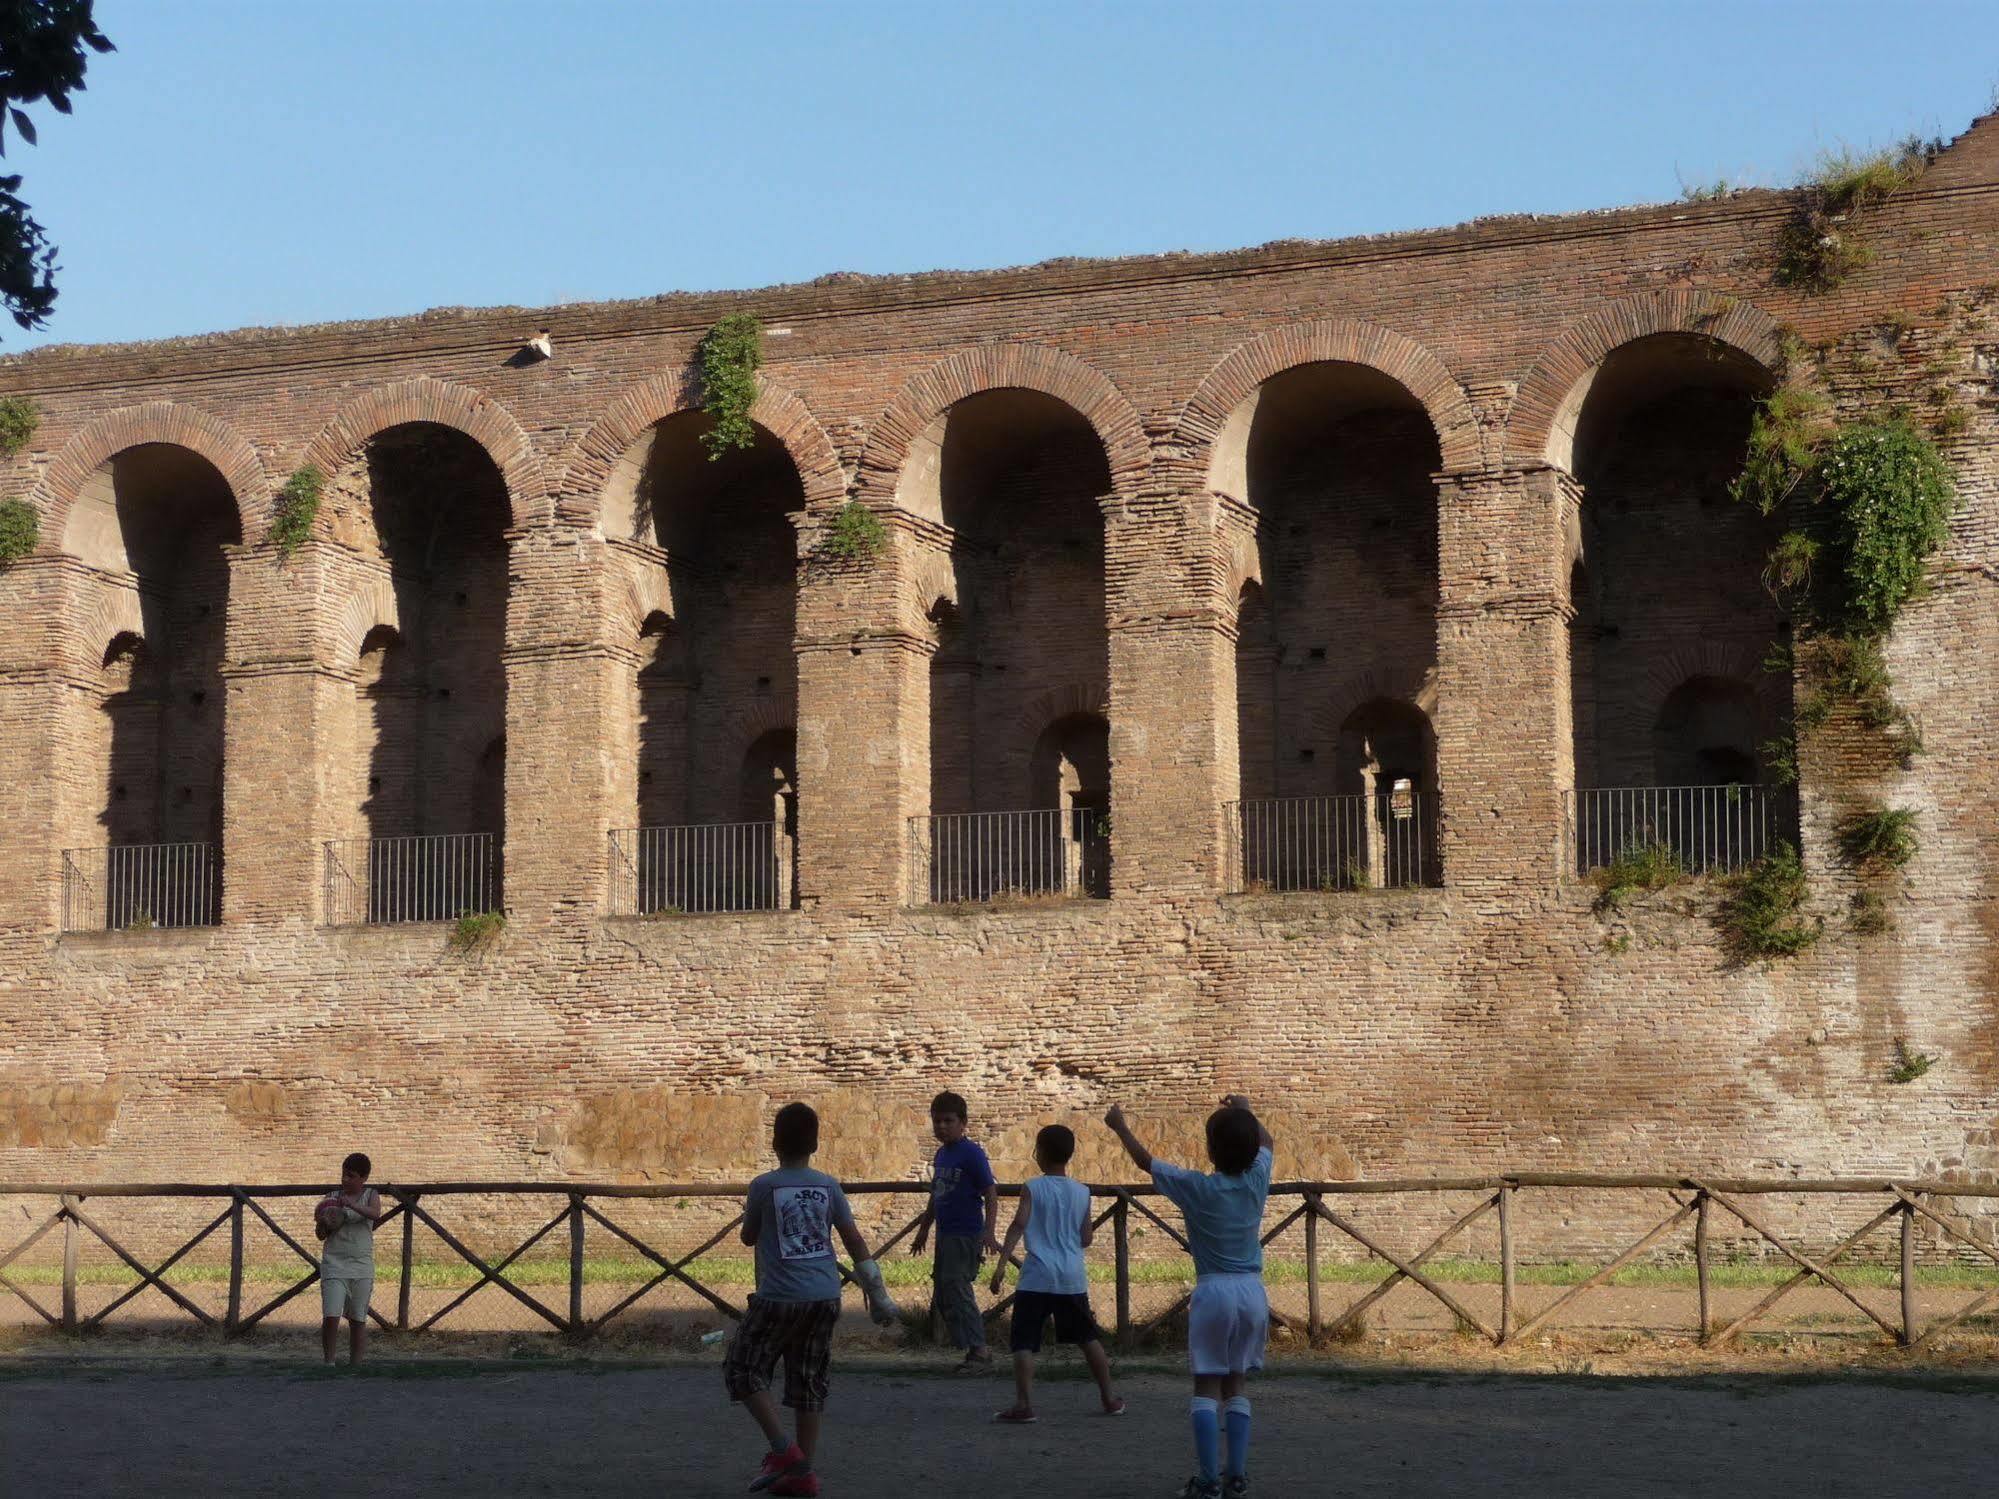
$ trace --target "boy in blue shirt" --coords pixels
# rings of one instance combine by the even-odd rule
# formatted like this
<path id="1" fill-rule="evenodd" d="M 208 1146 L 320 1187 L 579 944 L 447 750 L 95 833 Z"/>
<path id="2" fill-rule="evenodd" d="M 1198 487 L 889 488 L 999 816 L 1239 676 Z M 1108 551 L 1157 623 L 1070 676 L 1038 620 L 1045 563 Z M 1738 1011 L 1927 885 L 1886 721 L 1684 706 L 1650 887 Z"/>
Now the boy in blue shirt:
<path id="1" fill-rule="evenodd" d="M 1040 1130 L 1035 1145 L 1036 1162 L 1043 1174 L 1024 1183 L 991 1280 L 992 1292 L 999 1294 L 1013 1247 L 1025 1237 L 1026 1253 L 1017 1284 L 1010 1341 L 1016 1384 L 1016 1404 L 994 1416 L 1000 1424 L 1021 1425 L 1036 1422 L 1031 1399 L 1034 1364 L 1041 1347 L 1043 1323 L 1053 1318 L 1057 1340 L 1078 1345 L 1098 1386 L 1104 1415 L 1121 1416 L 1126 1405 L 1112 1390 L 1109 1362 L 1091 1310 L 1084 1251 L 1093 1241 L 1089 1189 L 1066 1174 L 1077 1143 L 1073 1132 L 1063 1125 L 1050 1125 Z"/>
<path id="2" fill-rule="evenodd" d="M 942 1313 L 954 1344 L 966 1351 L 958 1373 L 981 1372 L 991 1364 L 984 1327 L 973 1289 L 985 1250 L 997 1254 L 998 1192 L 987 1155 L 979 1145 L 967 1138 L 968 1108 L 963 1096 L 947 1090 L 936 1095 L 930 1108 L 933 1134 L 940 1144 L 934 1158 L 931 1198 L 912 1241 L 911 1254 L 921 1254 L 933 1223 L 938 1235 L 933 1267 L 933 1309 Z"/>
<path id="3" fill-rule="evenodd" d="M 1268 1305 L 1262 1281 L 1261 1225 L 1272 1171 L 1273 1139 L 1251 1110 L 1246 1096 L 1231 1094 L 1206 1122 L 1207 1150 L 1217 1171 L 1205 1174 L 1157 1160 L 1133 1134 L 1118 1106 L 1113 1105 L 1104 1118 L 1139 1169 L 1149 1174 L 1156 1189 L 1181 1208 L 1198 1278 L 1189 1308 L 1189 1347 L 1195 1394 L 1189 1407 L 1199 1469 L 1182 1490 L 1182 1499 L 1237 1499 L 1248 1494 L 1247 1465 L 1251 1412 L 1245 1389 L 1247 1373 L 1260 1368 L 1268 1329 Z M 1225 1414 L 1228 1445 L 1226 1473 L 1220 1466 L 1221 1425 Z"/>
<path id="4" fill-rule="evenodd" d="M 748 1488 L 783 1496 L 818 1496 L 821 1487 L 811 1465 L 827 1397 L 830 1342 L 840 1312 L 841 1272 L 831 1243 L 835 1232 L 855 1262 L 854 1272 L 876 1324 L 889 1325 L 899 1316 L 837 1180 L 808 1164 L 818 1145 L 819 1118 L 809 1106 L 794 1101 L 776 1112 L 772 1145 L 781 1165 L 751 1182 L 744 1213 L 741 1242 L 755 1247 L 756 1291 L 729 1344 L 723 1369 L 729 1397 L 747 1408 L 769 1442 L 769 1451 Z M 767 1389 L 779 1358 L 785 1366 L 783 1403 L 795 1412 L 797 1439 L 788 1438 Z"/>

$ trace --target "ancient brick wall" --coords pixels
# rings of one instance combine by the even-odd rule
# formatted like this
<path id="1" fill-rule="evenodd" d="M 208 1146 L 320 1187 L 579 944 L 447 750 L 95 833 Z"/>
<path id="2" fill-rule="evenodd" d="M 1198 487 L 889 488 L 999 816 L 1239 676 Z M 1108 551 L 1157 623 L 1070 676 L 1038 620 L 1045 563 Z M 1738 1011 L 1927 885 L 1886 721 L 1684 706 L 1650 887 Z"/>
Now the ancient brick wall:
<path id="1" fill-rule="evenodd" d="M 0 363 L 0 392 L 32 395 L 43 425 L 5 478 L 42 513 L 41 548 L 0 574 L 0 1179 L 287 1177 L 358 1144 L 395 1176 L 731 1177 L 751 1169 L 770 1102 L 799 1094 L 825 1103 L 834 1165 L 871 1176 L 915 1169 L 930 1092 L 961 1087 L 1013 1171 L 1035 1124 L 1123 1101 L 1161 1121 L 1241 1086 L 1268 1103 L 1286 1176 L 1524 1166 L 1991 1173 L 1999 1071 L 1999 791 L 1990 703 L 1999 684 L 1999 120 L 1987 119 L 1865 223 L 1874 261 L 1835 292 L 1809 296 L 1771 283 L 1784 194 L 1223 254 L 867 280 L 525 313 L 504 310 L 33 354 Z M 1964 501 L 1928 595 L 1905 613 L 1889 659 L 1929 751 L 1887 778 L 1837 718 L 1800 744 L 1803 843 L 1827 937 L 1789 963 L 1732 962 L 1698 887 L 1605 918 L 1565 868 L 1565 793 L 1657 773 L 1665 699 L 1692 676 L 1737 677 L 1785 623 L 1757 584 L 1757 527 L 1714 495 L 1784 329 L 1825 348 L 1843 402 L 1898 399 L 1943 355 L 1971 422 L 1945 443 Z M 159 648 L 179 727 L 150 743 L 220 744 L 222 922 L 184 930 L 61 933 L 61 851 L 103 843 L 111 760 L 105 652 L 121 631 Z M 1231 895 L 1230 800 L 1342 790 L 1350 715 L 1377 698 L 1422 711 L 1440 815 L 1441 890 Z M 932 811 L 1033 806 L 1035 745 L 1078 713 L 1108 721 L 1111 898 L 958 910 L 911 899 L 908 819 Z M 612 916 L 609 830 L 641 821 L 718 822 L 752 811 L 752 746 L 795 731 L 799 910 L 642 920 Z M 507 928 L 492 946 L 462 954 L 440 926 L 329 926 L 321 849 L 327 839 L 493 826 L 505 834 Z M 87 543 L 126 455 L 162 444 L 211 475 L 233 510 L 215 572 L 168 570 L 165 615 Z M 758 450 L 709 464 L 691 448 L 689 361 L 702 332 L 736 309 L 767 325 Z M 1837 821 L 1874 795 L 1919 809 L 1923 839 L 1885 937 L 1849 931 Z M 315 535 L 287 561 L 267 541 L 274 490 L 307 461 L 333 481 Z M 161 838 L 201 822 L 203 749 L 157 760 Z M 877 511 L 889 543 L 873 560 L 829 560 L 826 530 L 850 498 Z M 1888 1081 L 1898 1036 L 1941 1060 L 1914 1084 Z M 523 364 L 518 339 L 546 323 L 555 359 Z M 1754 686 L 1772 721 L 1789 707 L 1782 681 Z M 419 462 L 420 436 L 467 462 Z"/>

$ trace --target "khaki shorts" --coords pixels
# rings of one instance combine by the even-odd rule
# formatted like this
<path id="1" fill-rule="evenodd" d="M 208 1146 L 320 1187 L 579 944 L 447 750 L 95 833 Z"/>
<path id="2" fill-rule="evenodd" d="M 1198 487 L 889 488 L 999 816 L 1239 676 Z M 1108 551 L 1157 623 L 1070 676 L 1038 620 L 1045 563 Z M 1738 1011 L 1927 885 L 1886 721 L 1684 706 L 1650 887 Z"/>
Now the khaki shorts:
<path id="1" fill-rule="evenodd" d="M 371 1301 L 372 1276 L 336 1275 L 323 1275 L 321 1281 L 323 1318 L 330 1319 L 343 1317 L 358 1324 L 366 1319 Z"/>

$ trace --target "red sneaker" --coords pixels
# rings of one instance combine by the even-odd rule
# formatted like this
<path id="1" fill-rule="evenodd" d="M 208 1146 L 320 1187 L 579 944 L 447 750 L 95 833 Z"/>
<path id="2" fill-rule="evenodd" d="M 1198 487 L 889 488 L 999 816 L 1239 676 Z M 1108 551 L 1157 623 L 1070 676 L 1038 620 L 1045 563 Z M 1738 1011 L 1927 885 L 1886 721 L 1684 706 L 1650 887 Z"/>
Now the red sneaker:
<path id="1" fill-rule="evenodd" d="M 774 1496 L 810 1496 L 814 1499 L 820 1494 L 820 1484 L 816 1473 L 808 1468 L 782 1477 L 767 1491 Z"/>
<path id="2" fill-rule="evenodd" d="M 758 1475 L 748 1485 L 750 1492 L 789 1492 L 774 1487 L 795 1470 L 809 1472 L 804 1453 L 794 1442 L 782 1453 L 767 1453 Z M 816 1482 L 811 1492 L 817 1493 Z"/>

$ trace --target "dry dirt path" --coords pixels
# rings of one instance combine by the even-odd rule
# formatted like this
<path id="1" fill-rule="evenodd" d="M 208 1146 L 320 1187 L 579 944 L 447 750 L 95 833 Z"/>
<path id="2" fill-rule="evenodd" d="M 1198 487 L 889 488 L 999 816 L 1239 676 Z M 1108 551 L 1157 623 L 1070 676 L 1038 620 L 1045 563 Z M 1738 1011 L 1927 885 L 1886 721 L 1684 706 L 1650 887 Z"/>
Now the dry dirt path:
<path id="1" fill-rule="evenodd" d="M 384 1365 L 360 1378 L 279 1367 L 209 1371 L 74 1369 L 52 1372 L 0 1363 L 0 1489 L 10 1495 L 360 1496 L 642 1496 L 740 1494 L 754 1448 L 751 1424 L 724 1404 L 715 1369 Z M 1535 1496 L 1728 1494 L 1889 1496 L 1992 1492 L 1999 1466 L 1999 1381 L 1953 1377 L 1807 1380 L 1740 1375 L 1702 1381 L 1625 1378 L 1280 1374 L 1256 1385 L 1257 1439 L 1254 1466 L 1259 1495 Z M 1131 1414 L 1116 1423 L 1091 1416 L 1088 1386 L 1062 1379 L 1047 1384 L 1041 1425 L 1001 1430 L 988 1422 L 1006 1387 L 921 1373 L 836 1373 L 835 1404 L 821 1461 L 827 1498 L 944 1493 L 1036 1499 L 1114 1499 L 1175 1493 L 1184 1474 L 1186 1386 L 1163 1372 L 1130 1378 Z"/>

